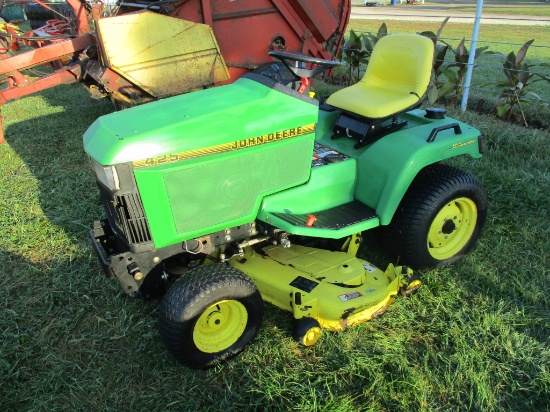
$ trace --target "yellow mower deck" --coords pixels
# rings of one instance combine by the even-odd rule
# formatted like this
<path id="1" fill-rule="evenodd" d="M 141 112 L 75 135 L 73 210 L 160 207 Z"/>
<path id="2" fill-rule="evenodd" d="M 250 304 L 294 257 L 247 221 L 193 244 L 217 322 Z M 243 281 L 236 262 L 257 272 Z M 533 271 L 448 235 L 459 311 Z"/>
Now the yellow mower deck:
<path id="1" fill-rule="evenodd" d="M 316 319 L 322 328 L 332 331 L 338 331 L 369 320 L 386 309 L 394 300 L 400 290 L 410 290 L 420 285 L 420 280 L 412 280 L 413 271 L 405 267 L 389 265 L 384 272 L 370 263 L 345 252 L 331 251 L 295 245 L 288 248 L 279 245 L 266 247 L 259 251 L 255 251 L 250 248 L 246 249 L 244 258 L 229 261 L 230 265 L 245 273 L 253 279 L 264 300 L 293 313 L 295 319 L 308 318 Z"/>

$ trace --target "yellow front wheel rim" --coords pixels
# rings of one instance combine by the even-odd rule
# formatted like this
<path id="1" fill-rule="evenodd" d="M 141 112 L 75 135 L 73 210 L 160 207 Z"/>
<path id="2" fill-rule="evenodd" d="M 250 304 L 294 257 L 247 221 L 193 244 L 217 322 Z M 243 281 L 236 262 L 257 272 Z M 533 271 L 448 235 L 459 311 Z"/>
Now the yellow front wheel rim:
<path id="1" fill-rule="evenodd" d="M 233 345 L 242 335 L 246 327 L 248 320 L 248 313 L 244 305 L 238 301 L 234 300 L 224 300 L 209 306 L 198 319 L 193 330 L 193 339 L 196 346 L 200 351 L 207 353 L 216 353 L 227 349 Z"/>
<path id="2" fill-rule="evenodd" d="M 429 253 L 434 258 L 440 260 L 448 259 L 459 253 L 466 245 L 472 237 L 476 226 L 478 214 L 476 204 L 470 198 L 461 197 L 448 202 L 437 214 L 430 227 L 427 240 Z"/>

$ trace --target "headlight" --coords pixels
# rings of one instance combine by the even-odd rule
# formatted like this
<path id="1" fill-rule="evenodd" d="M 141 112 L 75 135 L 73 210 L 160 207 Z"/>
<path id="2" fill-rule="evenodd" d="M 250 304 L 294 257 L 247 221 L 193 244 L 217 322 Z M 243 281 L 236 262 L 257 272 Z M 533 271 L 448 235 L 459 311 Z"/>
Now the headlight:
<path id="1" fill-rule="evenodd" d="M 105 167 L 101 165 L 97 162 L 92 159 L 91 162 L 97 177 L 98 181 L 108 188 L 112 191 L 120 190 L 120 184 L 118 175 L 115 166 L 109 166 Z"/>

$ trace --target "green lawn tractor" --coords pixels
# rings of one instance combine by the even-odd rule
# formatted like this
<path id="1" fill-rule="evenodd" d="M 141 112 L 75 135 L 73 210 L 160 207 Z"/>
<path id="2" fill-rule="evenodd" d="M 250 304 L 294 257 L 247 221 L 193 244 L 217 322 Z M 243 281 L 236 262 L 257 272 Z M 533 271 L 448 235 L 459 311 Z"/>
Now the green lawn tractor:
<path id="1" fill-rule="evenodd" d="M 264 300 L 291 313 L 296 321 L 293 337 L 304 346 L 314 345 L 323 330 L 339 331 L 380 315 L 397 296 L 412 294 L 422 283 L 412 268 L 434 267 L 457 260 L 471 249 L 479 236 L 486 217 L 487 201 L 484 189 L 472 175 L 439 162 L 458 155 L 481 156 L 483 139 L 476 129 L 447 117 L 442 109 L 418 110 L 430 81 L 434 46 L 431 40 L 418 35 L 396 35 L 385 36 L 377 43 L 363 80 L 320 101 L 307 95 L 308 78 L 339 63 L 272 50 L 273 61 L 230 84 L 165 99 L 101 117 L 85 132 L 84 143 L 94 169 L 107 217 L 95 223 L 90 235 L 107 274 L 118 279 L 128 295 L 148 297 L 164 293 L 159 322 L 160 335 L 169 352 L 186 365 L 196 368 L 208 367 L 241 351 L 257 334 L 262 322 Z M 401 265 L 380 269 L 356 255 L 361 242 L 361 232 L 380 227 L 381 236 Z"/>

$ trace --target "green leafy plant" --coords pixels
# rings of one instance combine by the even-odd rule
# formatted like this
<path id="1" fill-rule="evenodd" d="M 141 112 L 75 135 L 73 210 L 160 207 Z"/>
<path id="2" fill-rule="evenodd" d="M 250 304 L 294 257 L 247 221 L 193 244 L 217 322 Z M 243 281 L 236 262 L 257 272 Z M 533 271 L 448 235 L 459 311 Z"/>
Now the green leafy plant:
<path id="1" fill-rule="evenodd" d="M 465 45 L 465 38 L 463 38 L 455 50 L 453 50 L 455 62 L 441 66 L 440 70 L 446 78 L 447 82 L 442 87 L 439 91 L 439 97 L 449 97 L 453 103 L 457 104 L 459 99 L 464 94 L 464 79 L 468 68 L 469 52 Z M 489 46 L 485 46 L 476 49 L 475 51 L 474 60 L 485 53 L 494 53 L 487 50 Z M 456 71 L 452 70 L 456 68 Z"/>
<path id="2" fill-rule="evenodd" d="M 448 16 L 442 23 L 436 34 L 431 31 L 426 31 L 419 33 L 422 35 L 429 38 L 433 41 L 434 45 L 433 77 L 433 81 L 428 88 L 428 102 L 433 103 L 439 99 L 439 90 L 443 87 L 444 83 L 439 79 L 442 73 L 441 68 L 445 60 L 446 54 L 449 48 L 449 45 L 445 43 L 439 43 L 441 33 L 449 18 Z"/>
<path id="3" fill-rule="evenodd" d="M 512 50 L 504 60 L 503 65 L 503 72 L 506 80 L 497 82 L 495 86 L 501 92 L 499 97 L 501 101 L 497 106 L 497 113 L 499 117 L 509 120 L 514 116 L 519 121 L 520 113 L 524 123 L 527 127 L 527 122 L 523 111 L 522 104 L 532 105 L 537 104 L 547 108 L 548 104 L 543 102 L 540 96 L 531 90 L 536 82 L 545 81 L 550 83 L 550 78 L 542 74 L 534 72 L 532 68 L 538 66 L 542 66 L 549 67 L 550 65 L 543 63 L 536 64 L 531 66 L 524 61 L 528 50 L 534 40 L 534 38 L 524 44 L 520 49 L 516 55 Z"/>
<path id="4" fill-rule="evenodd" d="M 442 23 L 437 33 L 426 31 L 419 34 L 433 39 L 435 50 L 434 54 L 433 77 L 433 82 L 428 91 L 428 99 L 430 103 L 435 103 L 438 99 L 446 97 L 453 103 L 457 104 L 464 91 L 464 79 L 468 68 L 469 52 L 465 45 L 465 38 L 462 39 L 456 48 L 441 39 L 441 33 L 449 18 L 448 16 Z M 488 51 L 488 46 L 476 48 L 475 53 L 474 60 L 484 54 L 493 54 L 494 52 Z M 454 55 L 454 62 L 449 62 L 445 61 L 446 56 L 449 49 Z M 443 75 L 444 80 L 440 80 Z"/>

